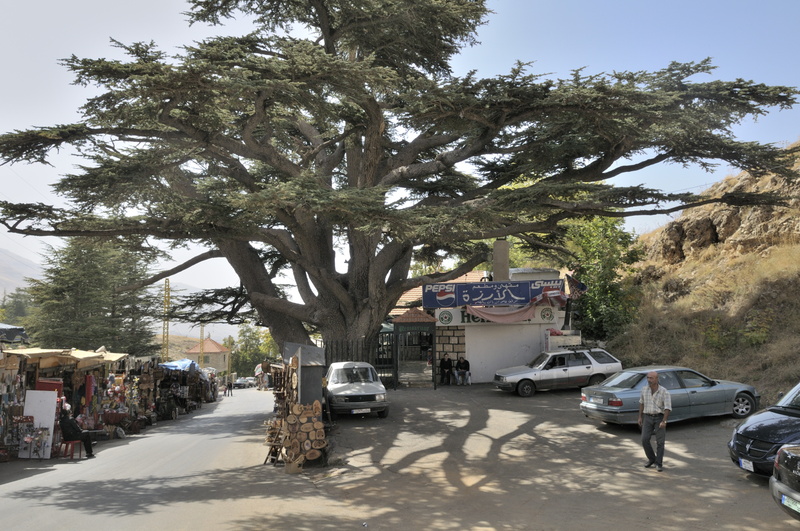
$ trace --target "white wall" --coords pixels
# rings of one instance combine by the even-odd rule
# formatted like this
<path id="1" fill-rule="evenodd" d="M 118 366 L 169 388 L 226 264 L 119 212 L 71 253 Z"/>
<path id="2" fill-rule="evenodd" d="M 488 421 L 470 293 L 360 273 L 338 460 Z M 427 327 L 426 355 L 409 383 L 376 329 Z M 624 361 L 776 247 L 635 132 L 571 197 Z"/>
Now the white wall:
<path id="1" fill-rule="evenodd" d="M 473 383 L 486 383 L 492 381 L 496 370 L 508 367 L 526 364 L 533 360 L 544 349 L 544 331 L 554 324 L 506 324 L 490 323 L 465 326 L 466 359 L 469 360 Z"/>

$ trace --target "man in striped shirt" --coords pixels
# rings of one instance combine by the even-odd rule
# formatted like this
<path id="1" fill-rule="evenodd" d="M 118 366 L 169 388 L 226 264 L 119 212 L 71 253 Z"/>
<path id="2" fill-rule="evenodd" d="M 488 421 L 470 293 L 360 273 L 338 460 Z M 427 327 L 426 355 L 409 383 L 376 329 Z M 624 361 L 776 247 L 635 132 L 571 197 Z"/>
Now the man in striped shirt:
<path id="1" fill-rule="evenodd" d="M 647 385 L 642 388 L 639 404 L 639 410 L 638 423 L 642 430 L 642 445 L 648 461 L 644 466 L 650 468 L 655 465 L 658 472 L 663 472 L 663 458 L 665 446 L 666 427 L 668 418 L 671 411 L 671 396 L 665 387 L 659 385 L 658 372 L 652 371 L 647 374 Z M 654 451 L 650 440 L 654 434 L 656 439 L 656 451 Z"/>

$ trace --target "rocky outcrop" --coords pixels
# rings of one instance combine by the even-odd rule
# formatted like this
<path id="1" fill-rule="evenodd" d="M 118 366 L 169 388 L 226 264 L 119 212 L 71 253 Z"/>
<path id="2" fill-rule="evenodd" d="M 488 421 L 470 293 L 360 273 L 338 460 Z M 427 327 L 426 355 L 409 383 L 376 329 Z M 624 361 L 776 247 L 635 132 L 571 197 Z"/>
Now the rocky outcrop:
<path id="1" fill-rule="evenodd" d="M 660 229 L 650 241 L 647 251 L 647 259 L 667 265 L 676 265 L 715 245 L 721 252 L 748 253 L 759 253 L 771 246 L 783 243 L 797 243 L 800 239 L 800 183 L 773 176 L 756 178 L 744 173 L 736 177 L 727 179 L 711 187 L 703 195 L 716 196 L 733 192 L 777 192 L 786 200 L 785 206 L 767 206 L 745 207 L 722 205 L 706 206 L 685 211 L 679 218 Z"/>

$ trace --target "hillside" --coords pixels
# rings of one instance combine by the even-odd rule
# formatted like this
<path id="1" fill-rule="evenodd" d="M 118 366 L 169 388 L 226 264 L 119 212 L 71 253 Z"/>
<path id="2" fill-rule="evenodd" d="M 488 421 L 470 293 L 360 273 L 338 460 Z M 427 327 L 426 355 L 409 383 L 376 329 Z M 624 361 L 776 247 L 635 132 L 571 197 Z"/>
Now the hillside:
<path id="1" fill-rule="evenodd" d="M 200 337 L 189 337 L 177 335 L 170 333 L 169 336 L 169 357 L 173 360 L 184 359 L 186 351 L 196 346 L 200 343 Z M 155 337 L 155 343 L 162 344 L 162 334 L 157 334 Z"/>
<path id="2" fill-rule="evenodd" d="M 19 255 L 5 249 L 0 249 L 0 291 L 7 293 L 13 292 L 18 288 L 27 286 L 26 278 L 41 278 L 41 266 Z"/>
<path id="3" fill-rule="evenodd" d="M 641 237 L 647 258 L 638 265 L 630 280 L 640 287 L 644 296 L 637 321 L 630 330 L 610 343 L 627 364 L 667 363 L 689 366 L 716 378 L 735 380 L 753 384 L 762 394 L 762 404 L 774 403 L 781 392 L 786 392 L 800 380 L 800 365 L 796 362 L 800 347 L 800 259 L 800 184 L 771 176 L 759 178 L 741 174 L 716 184 L 704 193 L 713 196 L 734 191 L 775 191 L 788 200 L 785 207 L 738 207 L 711 205 L 685 211 L 679 218 L 660 229 Z"/>

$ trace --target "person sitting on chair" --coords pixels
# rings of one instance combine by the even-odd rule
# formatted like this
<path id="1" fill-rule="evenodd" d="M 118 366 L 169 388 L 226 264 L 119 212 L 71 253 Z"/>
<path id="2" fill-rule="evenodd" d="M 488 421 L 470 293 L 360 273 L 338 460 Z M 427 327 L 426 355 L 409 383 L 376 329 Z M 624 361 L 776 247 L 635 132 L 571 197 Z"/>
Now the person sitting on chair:
<path id="1" fill-rule="evenodd" d="M 441 384 L 446 385 L 450 385 L 453 374 L 453 363 L 446 352 L 440 361 Z"/>
<path id="2" fill-rule="evenodd" d="M 455 367 L 456 381 L 457 385 L 467 385 L 469 382 L 471 385 L 470 378 L 470 366 L 469 362 L 462 356 L 456 361 Z"/>
<path id="3" fill-rule="evenodd" d="M 90 434 L 79 426 L 76 420 L 70 415 L 70 405 L 65 403 L 62 408 L 59 424 L 61 432 L 62 441 L 80 441 L 83 443 L 87 458 L 94 458 L 94 456 Z"/>

